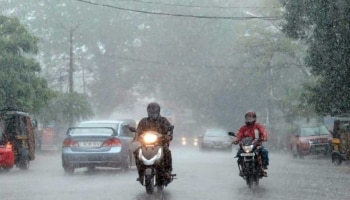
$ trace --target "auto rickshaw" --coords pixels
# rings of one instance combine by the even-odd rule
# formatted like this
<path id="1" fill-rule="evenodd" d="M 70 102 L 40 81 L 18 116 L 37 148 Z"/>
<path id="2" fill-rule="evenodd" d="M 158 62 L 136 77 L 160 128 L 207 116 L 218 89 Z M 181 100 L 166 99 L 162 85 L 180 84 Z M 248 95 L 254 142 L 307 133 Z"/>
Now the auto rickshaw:
<path id="1" fill-rule="evenodd" d="M 13 162 L 5 159 L 0 163 L 0 167 L 7 170 L 11 169 L 15 164 L 19 169 L 25 170 L 29 168 L 29 162 L 35 159 L 35 144 L 34 131 L 35 127 L 33 125 L 31 118 L 29 114 L 23 110 L 15 108 L 5 108 L 0 110 L 0 128 L 2 131 L 1 147 L 3 147 L 3 151 L 11 154 L 11 150 L 14 157 L 8 156 L 8 159 L 13 159 Z"/>
<path id="2" fill-rule="evenodd" d="M 332 135 L 333 137 L 331 141 L 332 152 L 331 153 L 332 162 L 336 165 L 340 165 L 343 161 L 348 160 L 350 160 L 350 116 L 345 116 L 347 117 L 336 117 L 334 118 Z"/>

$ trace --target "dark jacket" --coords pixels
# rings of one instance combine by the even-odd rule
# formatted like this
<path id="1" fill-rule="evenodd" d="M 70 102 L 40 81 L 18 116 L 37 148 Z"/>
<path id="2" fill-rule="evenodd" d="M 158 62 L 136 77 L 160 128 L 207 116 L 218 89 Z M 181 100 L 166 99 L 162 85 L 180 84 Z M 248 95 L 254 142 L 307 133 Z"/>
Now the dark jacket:
<path id="1" fill-rule="evenodd" d="M 138 136 L 144 132 L 147 131 L 156 131 L 167 136 L 169 127 L 171 127 L 171 123 L 164 117 L 161 117 L 157 120 L 151 120 L 150 118 L 146 117 L 142 119 L 141 120 L 138 125 L 137 130 Z M 171 140 L 172 138 L 172 131 L 170 134 Z"/>

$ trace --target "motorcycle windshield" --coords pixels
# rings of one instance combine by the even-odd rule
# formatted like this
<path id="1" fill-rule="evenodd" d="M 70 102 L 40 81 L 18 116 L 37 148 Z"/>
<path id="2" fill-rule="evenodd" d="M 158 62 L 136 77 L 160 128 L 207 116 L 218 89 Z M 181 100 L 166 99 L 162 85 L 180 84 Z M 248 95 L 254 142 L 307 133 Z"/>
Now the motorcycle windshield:
<path id="1" fill-rule="evenodd" d="M 247 146 L 252 144 L 253 142 L 253 138 L 249 137 L 246 137 L 241 140 L 243 146 Z"/>

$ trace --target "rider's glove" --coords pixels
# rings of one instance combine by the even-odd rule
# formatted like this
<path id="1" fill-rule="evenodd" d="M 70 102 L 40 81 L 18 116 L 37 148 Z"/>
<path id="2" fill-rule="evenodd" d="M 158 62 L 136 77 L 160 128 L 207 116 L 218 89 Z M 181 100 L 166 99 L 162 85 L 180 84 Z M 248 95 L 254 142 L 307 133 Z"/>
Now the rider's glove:
<path id="1" fill-rule="evenodd" d="M 233 144 L 237 145 L 237 144 L 240 142 L 236 140 L 232 142 L 234 143 Z"/>
<path id="2" fill-rule="evenodd" d="M 170 142 L 172 139 L 172 137 L 168 135 L 166 135 L 165 134 L 164 139 L 166 142 Z"/>

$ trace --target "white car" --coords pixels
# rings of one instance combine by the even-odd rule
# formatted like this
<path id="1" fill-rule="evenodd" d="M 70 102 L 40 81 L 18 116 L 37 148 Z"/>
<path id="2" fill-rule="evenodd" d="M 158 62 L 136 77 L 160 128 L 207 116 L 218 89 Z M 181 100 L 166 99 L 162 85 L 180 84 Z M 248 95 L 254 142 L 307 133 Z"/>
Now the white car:
<path id="1" fill-rule="evenodd" d="M 232 137 L 229 136 L 227 131 L 223 129 L 216 128 L 212 128 L 210 129 L 206 129 L 205 134 L 200 136 L 199 146 L 202 150 L 209 149 L 216 149 L 231 150 L 232 148 Z"/>

